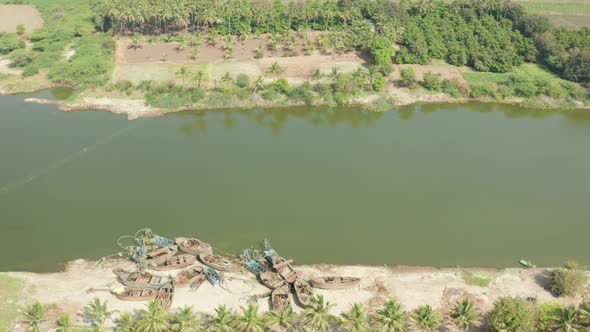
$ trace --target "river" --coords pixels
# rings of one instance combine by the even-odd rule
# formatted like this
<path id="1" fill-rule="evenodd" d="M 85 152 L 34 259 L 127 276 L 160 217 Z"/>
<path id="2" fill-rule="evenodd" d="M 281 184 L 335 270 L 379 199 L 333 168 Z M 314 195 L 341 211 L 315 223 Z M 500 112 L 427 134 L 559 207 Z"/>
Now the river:
<path id="1" fill-rule="evenodd" d="M 578 112 L 567 115 L 495 104 L 460 104 L 416 105 L 378 114 L 358 109 L 303 108 L 288 110 L 215 111 L 175 114 L 159 118 L 129 121 L 124 117 L 102 112 L 61 113 L 52 106 L 25 104 L 23 96 L 0 96 L 0 270 L 55 271 L 66 261 L 78 258 L 94 259 L 117 252 L 116 238 L 147 226 L 163 236 L 190 236 L 206 240 L 225 252 L 238 252 L 268 238 L 282 255 L 301 263 L 506 267 L 515 266 L 520 258 L 530 259 L 540 265 L 557 265 L 570 258 L 590 263 L 587 253 L 590 230 L 590 112 Z M 48 98 L 50 91 L 33 95 Z"/>

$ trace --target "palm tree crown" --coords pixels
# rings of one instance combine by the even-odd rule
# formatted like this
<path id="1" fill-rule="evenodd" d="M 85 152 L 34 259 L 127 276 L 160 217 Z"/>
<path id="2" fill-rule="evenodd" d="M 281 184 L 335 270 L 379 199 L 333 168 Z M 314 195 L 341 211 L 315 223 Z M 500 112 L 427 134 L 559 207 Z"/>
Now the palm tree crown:
<path id="1" fill-rule="evenodd" d="M 433 331 L 437 329 L 440 325 L 441 319 L 440 315 L 429 305 L 424 305 L 417 308 L 414 312 L 413 318 L 415 323 L 416 327 L 424 331 Z"/>
<path id="2" fill-rule="evenodd" d="M 169 314 L 164 311 L 156 301 L 150 301 L 147 306 L 147 311 L 146 309 L 140 310 L 141 319 L 138 320 L 136 326 L 138 331 L 149 332 L 158 332 L 165 331 L 170 329 Z"/>
<path id="3" fill-rule="evenodd" d="M 405 329 L 406 323 L 406 317 L 403 312 L 401 304 L 394 299 L 391 299 L 385 303 L 384 307 L 380 310 L 373 316 L 373 320 L 376 325 L 380 330 L 385 331 L 401 331 Z"/>
<path id="4" fill-rule="evenodd" d="M 367 317 L 361 305 L 355 302 L 352 306 L 349 312 L 341 314 L 342 318 L 341 327 L 345 330 L 351 332 L 361 332 L 370 331 L 371 328 Z"/>
<path id="5" fill-rule="evenodd" d="M 265 326 L 268 328 L 275 330 L 289 331 L 294 330 L 297 320 L 297 316 L 294 312 L 292 308 L 289 306 L 284 309 L 279 311 L 273 310 L 268 312 L 264 314 Z"/>
<path id="6" fill-rule="evenodd" d="M 216 314 L 209 317 L 209 324 L 207 328 L 208 331 L 223 332 L 231 332 L 235 331 L 233 327 L 235 323 L 235 316 L 224 304 L 215 309 Z"/>
<path id="7" fill-rule="evenodd" d="M 337 318 L 334 315 L 330 314 L 330 310 L 334 307 L 334 304 L 326 301 L 321 294 L 313 299 L 313 303 L 305 308 L 304 313 L 303 323 L 307 326 L 313 330 L 320 331 L 326 331 L 330 330 L 332 324 L 334 324 L 338 322 Z"/>
<path id="8" fill-rule="evenodd" d="M 472 302 L 468 299 L 466 299 L 461 302 L 456 304 L 452 310 L 450 316 L 453 322 L 460 328 L 467 330 L 475 326 L 479 325 L 481 315 L 479 311 L 474 307 Z"/>
<path id="9" fill-rule="evenodd" d="M 258 312 L 259 308 L 257 306 L 250 304 L 245 308 L 242 308 L 242 314 L 236 317 L 236 322 L 235 324 L 237 329 L 244 332 L 264 332 L 264 322 Z"/>

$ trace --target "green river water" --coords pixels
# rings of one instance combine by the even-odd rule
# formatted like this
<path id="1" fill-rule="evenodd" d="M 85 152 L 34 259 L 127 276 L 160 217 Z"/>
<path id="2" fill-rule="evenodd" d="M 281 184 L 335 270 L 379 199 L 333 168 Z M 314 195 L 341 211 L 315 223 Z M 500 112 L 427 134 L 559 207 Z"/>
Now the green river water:
<path id="1" fill-rule="evenodd" d="M 229 253 L 256 246 L 259 241 L 268 237 L 279 252 L 299 263 L 370 264 L 399 264 L 445 266 L 514 266 L 521 257 L 543 265 L 555 265 L 572 258 L 589 264 L 590 202 L 590 113 L 581 112 L 565 115 L 494 104 L 416 105 L 378 114 L 356 109 L 305 108 L 288 110 L 213 111 L 170 115 L 162 118 L 128 121 L 125 117 L 102 112 L 61 113 L 52 106 L 24 104 L 24 96 L 1 96 L 0 109 L 0 270 L 56 271 L 63 262 L 78 258 L 94 259 L 117 252 L 116 239 L 146 226 L 165 236 L 196 236 Z M 48 98 L 50 91 L 34 95 Z"/>

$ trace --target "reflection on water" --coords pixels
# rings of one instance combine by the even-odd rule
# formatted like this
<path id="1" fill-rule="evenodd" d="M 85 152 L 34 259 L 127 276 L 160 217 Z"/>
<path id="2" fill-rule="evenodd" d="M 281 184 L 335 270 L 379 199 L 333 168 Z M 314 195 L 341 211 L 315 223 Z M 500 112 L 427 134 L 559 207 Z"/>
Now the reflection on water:
<path id="1" fill-rule="evenodd" d="M 53 97 L 58 100 L 65 100 L 69 98 L 73 95 L 73 90 L 69 88 L 63 87 L 57 87 L 52 89 L 51 88 L 50 92 Z"/>
<path id="2" fill-rule="evenodd" d="M 268 237 L 279 251 L 301 263 L 416 264 L 444 266 L 512 266 L 524 256 L 544 265 L 556 265 L 570 258 L 588 263 L 587 248 L 590 214 L 587 202 L 590 191 L 588 143 L 590 139 L 590 112 L 532 110 L 506 105 L 465 103 L 412 105 L 381 113 L 355 108 L 310 108 L 189 112 L 133 121 L 103 112 L 61 113 L 50 105 L 24 104 L 22 96 L 0 97 L 0 150 L 3 158 L 0 164 L 0 186 L 24 178 L 33 180 L 0 196 L 0 228 L 5 248 L 20 248 L 0 261 L 0 270 L 54 270 L 57 262 L 78 258 L 98 258 L 118 249 L 114 241 L 120 236 L 148 226 L 166 236 L 186 235 L 208 240 L 226 252 L 239 252 Z M 35 97 L 51 98 L 48 91 Z M 23 239 L 37 246 L 23 246 Z"/>
<path id="3" fill-rule="evenodd" d="M 195 133 L 207 133 L 211 126 L 219 126 L 230 130 L 236 128 L 244 121 L 251 121 L 256 123 L 259 127 L 268 129 L 273 135 L 278 136 L 290 120 L 302 120 L 312 127 L 332 127 L 346 125 L 355 128 L 370 128 L 380 121 L 388 112 L 395 112 L 400 120 L 412 120 L 415 114 L 419 113 L 427 116 L 439 112 L 454 112 L 467 109 L 483 114 L 497 112 L 503 113 L 506 117 L 515 119 L 528 118 L 539 119 L 557 116 L 563 116 L 576 122 L 590 121 L 590 110 L 544 110 L 524 108 L 511 105 L 487 103 L 444 103 L 442 104 L 417 104 L 399 107 L 387 112 L 378 112 L 360 108 L 343 107 L 339 108 L 324 107 L 308 108 L 310 107 L 243 110 L 204 110 L 170 114 L 169 117 L 183 117 L 187 119 L 180 127 L 181 131 L 188 135 Z M 211 116 L 222 114 L 221 121 L 219 116 Z"/>
<path id="4" fill-rule="evenodd" d="M 182 132 L 188 135 L 195 133 L 206 133 L 209 129 L 210 125 L 217 126 L 221 126 L 226 129 L 232 129 L 238 127 L 240 121 L 253 121 L 260 127 L 268 129 L 272 134 L 276 136 L 280 135 L 281 131 L 287 124 L 289 120 L 302 120 L 309 125 L 313 127 L 348 125 L 355 128 L 364 127 L 370 127 L 383 117 L 383 113 L 361 109 L 349 108 L 295 108 L 291 109 L 267 109 L 245 110 L 221 110 L 195 111 L 170 115 L 189 118 L 190 120 L 184 121 L 180 128 Z M 218 117 L 211 117 L 207 115 L 218 115 L 223 114 L 221 121 Z"/>

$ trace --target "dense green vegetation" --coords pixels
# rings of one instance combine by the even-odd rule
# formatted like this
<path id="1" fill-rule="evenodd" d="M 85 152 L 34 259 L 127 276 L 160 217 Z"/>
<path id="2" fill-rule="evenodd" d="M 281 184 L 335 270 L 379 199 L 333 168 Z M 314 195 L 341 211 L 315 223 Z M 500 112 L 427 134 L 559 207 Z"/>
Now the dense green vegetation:
<path id="1" fill-rule="evenodd" d="M 472 300 L 464 299 L 456 303 L 447 315 L 428 305 L 420 306 L 412 311 L 405 311 L 401 304 L 394 299 L 387 301 L 382 308 L 371 314 L 360 304 L 354 304 L 339 316 L 332 314 L 334 305 L 318 295 L 308 307 L 300 314 L 295 313 L 290 307 L 280 311 L 271 310 L 265 313 L 260 313 L 258 306 L 250 304 L 236 312 L 223 305 L 216 308 L 213 314 L 205 315 L 194 311 L 192 307 L 184 306 L 171 313 L 167 312 L 154 301 L 148 303 L 145 309 L 138 310 L 133 314 L 110 311 L 107 303 L 96 298 L 83 308 L 85 320 L 96 330 L 100 330 L 110 321 L 114 321 L 117 331 L 195 331 L 199 330 L 226 331 L 302 330 L 325 331 L 329 330 L 338 331 L 403 331 L 408 330 L 435 331 L 440 328 L 444 317 L 448 317 L 447 324 L 452 324 L 459 330 L 470 331 L 486 324 L 493 331 L 529 332 L 534 331 L 554 332 L 569 331 L 586 331 L 590 326 L 590 302 L 584 302 L 579 307 L 562 305 L 557 303 L 546 303 L 537 305 L 515 297 L 504 297 L 497 300 L 492 310 L 483 316 Z M 22 321 L 36 331 L 46 320 L 51 307 L 35 302 L 23 311 Z M 88 326 L 74 325 L 68 314 L 64 312 L 57 320 L 58 331 L 86 330 Z"/>
<path id="2" fill-rule="evenodd" d="M 392 83 L 419 91 L 418 82 L 427 90 L 444 93 L 456 98 L 463 97 L 501 99 L 514 97 L 525 98 L 531 106 L 542 106 L 536 97 L 547 96 L 573 107 L 575 101 L 588 100 L 588 93 L 578 86 L 545 74 L 533 75 L 523 67 L 523 63 L 536 61 L 558 75 L 572 81 L 583 82 L 589 79 L 590 29 L 572 31 L 552 28 L 545 18 L 526 13 L 522 7 L 508 1 L 455 1 L 329 0 L 289 1 L 277 0 L 265 2 L 250 0 L 148 0 L 31 0 L 41 11 L 46 21 L 45 27 L 21 37 L 15 34 L 0 35 L 0 54 L 9 54 L 14 66 L 22 68 L 24 77 L 41 74 L 54 82 L 74 84 L 80 92 L 87 88 L 103 87 L 129 94 L 143 94 L 149 105 L 161 107 L 238 105 L 240 101 L 282 104 L 303 103 L 310 105 L 319 103 L 346 104 L 356 97 L 382 91 L 390 84 L 389 75 L 393 70 L 392 63 L 427 64 L 436 59 L 458 66 L 469 65 L 480 73 L 468 72 L 464 75 L 470 86 L 429 73 L 419 82 L 411 68 L 405 69 L 399 82 Z M 112 34 L 133 34 L 133 47 L 140 47 L 144 40 L 179 42 L 179 48 L 191 47 L 198 59 L 198 46 L 204 37 L 213 40 L 224 33 L 246 37 L 251 34 L 270 33 L 272 41 L 282 41 L 285 50 L 294 38 L 293 30 L 304 31 L 317 30 L 329 32 L 319 37 L 316 45 L 306 39 L 306 53 L 316 47 L 323 50 L 329 48 L 338 52 L 357 51 L 371 58 L 368 68 L 351 74 L 334 73 L 325 80 L 319 72 L 313 83 L 292 87 L 288 81 L 279 79 L 271 84 L 263 84 L 261 80 L 238 73 L 215 82 L 214 89 L 200 89 L 205 76 L 196 81 L 192 75 L 176 75 L 183 85 L 178 88 L 174 82 L 141 84 L 122 82 L 107 86 L 114 66 L 114 42 Z M 279 77 L 285 70 L 274 63 L 267 74 Z M 24 38 L 28 38 L 33 45 L 25 50 Z M 223 46 L 227 56 L 231 57 L 232 47 Z M 264 56 L 260 50 L 256 57 Z"/>
<path id="3" fill-rule="evenodd" d="M 97 86 L 106 83 L 110 78 L 110 72 L 114 65 L 113 56 L 115 45 L 114 40 L 106 34 L 96 33 L 96 27 L 93 21 L 94 15 L 87 0 L 61 0 L 57 1 L 39 0 L 31 0 L 25 2 L 33 4 L 39 9 L 46 22 L 44 27 L 30 33 L 31 49 L 25 52 L 20 50 L 15 54 L 10 54 L 16 66 L 23 67 L 23 77 L 37 75 L 41 70 L 46 70 L 48 78 L 55 82 L 66 82 L 75 85 L 82 90 L 87 87 Z M 71 50 L 73 54 L 70 58 L 66 56 Z"/>

